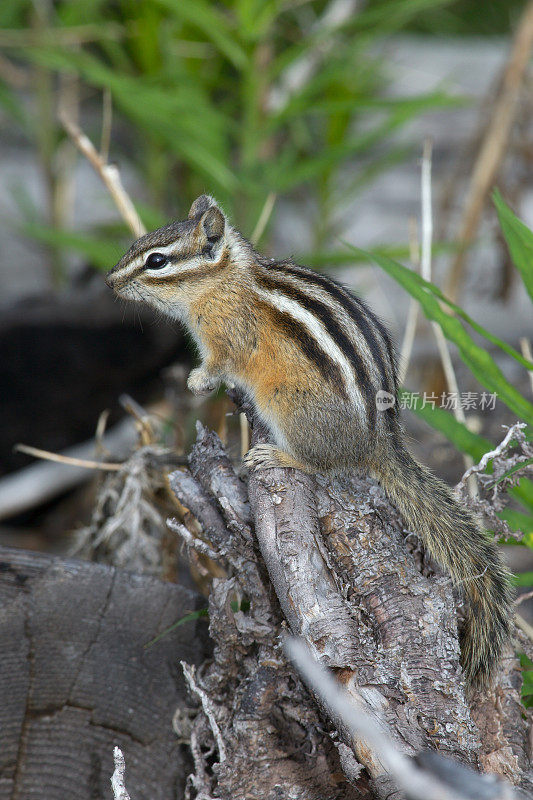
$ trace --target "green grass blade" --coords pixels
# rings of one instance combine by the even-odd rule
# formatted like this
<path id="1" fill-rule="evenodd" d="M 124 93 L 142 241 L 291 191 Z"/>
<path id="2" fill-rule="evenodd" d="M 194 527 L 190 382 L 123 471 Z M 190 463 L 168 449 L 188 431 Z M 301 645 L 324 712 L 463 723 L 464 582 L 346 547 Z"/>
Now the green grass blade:
<path id="1" fill-rule="evenodd" d="M 208 608 L 203 608 L 189 613 L 185 615 L 148 642 L 144 646 L 145 650 L 149 648 L 166 636 L 185 623 L 196 620 L 200 618 L 208 618 Z"/>
<path id="2" fill-rule="evenodd" d="M 147 136 L 159 138 L 169 149 L 185 161 L 192 169 L 200 170 L 207 179 L 227 191 L 235 191 L 239 182 L 230 166 L 224 129 L 225 121 L 223 114 L 212 105 L 203 88 L 191 78 L 180 82 L 172 90 L 161 80 L 115 72 L 97 58 L 86 52 L 67 52 L 45 48 L 33 48 L 26 51 L 28 58 L 49 68 L 77 73 L 93 85 L 110 90 L 116 103 L 136 124 Z"/>
<path id="3" fill-rule="evenodd" d="M 478 463 L 484 455 L 494 448 L 494 444 L 483 437 L 470 431 L 464 424 L 460 422 L 449 412 L 437 406 L 424 405 L 421 398 L 416 398 L 408 391 L 401 391 L 399 398 L 404 405 L 433 428 L 443 434 L 460 451 L 471 456 Z M 513 530 L 533 531 L 533 483 L 526 478 L 522 478 L 516 486 L 509 490 L 509 494 L 531 513 L 527 514 L 516 511 L 504 510 L 499 515 L 508 522 Z M 490 461 L 487 472 L 491 472 Z"/>
<path id="4" fill-rule="evenodd" d="M 533 233 L 512 211 L 504 201 L 500 193 L 496 190 L 493 194 L 493 198 L 497 211 L 501 227 L 514 264 L 521 274 L 526 289 L 533 301 Z"/>
<path id="5" fill-rule="evenodd" d="M 523 356 L 511 346 L 493 334 L 477 322 L 460 307 L 447 298 L 439 288 L 433 284 L 426 281 L 419 275 L 411 270 L 406 270 L 412 275 L 413 279 L 422 289 L 426 289 L 430 292 L 475 330 L 479 334 L 496 346 L 519 363 L 529 371 L 533 369 L 533 363 Z M 368 253 L 376 254 L 376 251 L 363 251 L 348 245 L 353 250 L 355 255 L 363 256 L 367 257 Z M 398 265 L 403 269 L 408 269 L 402 265 Z M 449 247 L 452 251 L 457 248 Z"/>
<path id="6" fill-rule="evenodd" d="M 452 317 L 443 310 L 435 295 L 436 288 L 424 281 L 411 270 L 397 262 L 382 256 L 366 253 L 367 258 L 373 261 L 383 269 L 413 297 L 418 300 L 426 316 L 440 325 L 445 336 L 457 346 L 462 359 L 482 385 L 492 393 L 496 393 L 501 401 L 521 420 L 533 426 L 533 405 L 526 400 L 505 377 L 489 353 L 477 344 L 467 332 L 457 317 Z M 362 252 L 355 247 L 355 252 Z"/>
<path id="7" fill-rule="evenodd" d="M 515 531 L 522 531 L 524 535 L 530 538 L 533 537 L 533 514 L 529 514 L 513 509 L 503 509 L 498 515 Z"/>
<path id="8" fill-rule="evenodd" d="M 517 486 L 513 488 L 510 492 L 517 499 L 530 511 L 533 513 L 533 482 L 527 478 L 522 478 Z"/>
<path id="9" fill-rule="evenodd" d="M 238 42 L 239 33 L 235 26 L 231 24 L 229 14 L 225 14 L 216 4 L 211 4 L 202 0 L 156 0 L 159 4 L 170 10 L 179 18 L 201 31 L 203 35 L 215 45 L 218 49 L 237 69 L 242 70 L 246 68 L 248 61 L 247 53 Z"/>
<path id="10" fill-rule="evenodd" d="M 510 345 L 503 341 L 479 324 L 462 309 L 444 296 L 439 288 L 431 284 L 427 284 L 435 290 L 434 294 L 478 333 L 493 344 L 500 348 L 500 349 L 519 363 L 529 371 L 533 369 L 533 363 L 527 359 Z"/>
<path id="11" fill-rule="evenodd" d="M 528 466 L 533 465 L 533 457 L 517 464 L 503 474 L 491 484 L 491 487 L 496 485 L 507 478 L 511 477 L 514 474 L 522 470 Z"/>

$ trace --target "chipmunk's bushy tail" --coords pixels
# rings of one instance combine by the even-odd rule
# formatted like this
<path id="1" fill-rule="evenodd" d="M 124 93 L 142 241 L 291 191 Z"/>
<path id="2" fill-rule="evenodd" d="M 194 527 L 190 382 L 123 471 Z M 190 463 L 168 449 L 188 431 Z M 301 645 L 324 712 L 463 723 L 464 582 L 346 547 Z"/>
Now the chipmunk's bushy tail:
<path id="1" fill-rule="evenodd" d="M 427 469 L 416 462 L 399 442 L 391 447 L 392 455 L 374 466 L 374 470 L 390 500 L 396 505 L 411 530 L 419 536 L 429 552 L 450 574 L 454 583 L 460 586 L 468 602 L 465 612 L 465 622 L 461 637 L 461 662 L 467 683 L 478 688 L 486 686 L 510 636 L 511 598 L 509 575 L 496 546 L 483 532 L 470 511 L 460 505 L 451 489 Z"/>

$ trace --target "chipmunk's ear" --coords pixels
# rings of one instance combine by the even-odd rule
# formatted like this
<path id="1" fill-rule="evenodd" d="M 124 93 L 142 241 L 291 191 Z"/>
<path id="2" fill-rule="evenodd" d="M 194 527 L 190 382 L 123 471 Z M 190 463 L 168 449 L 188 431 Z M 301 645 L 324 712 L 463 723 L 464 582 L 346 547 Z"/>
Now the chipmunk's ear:
<path id="1" fill-rule="evenodd" d="M 217 207 L 216 201 L 208 195 L 205 194 L 198 197 L 193 203 L 189 211 L 188 218 L 193 219 L 203 214 L 211 207 Z"/>
<path id="2" fill-rule="evenodd" d="M 214 245 L 218 244 L 224 235 L 225 225 L 225 217 L 217 206 L 210 206 L 202 216 L 200 222 L 204 234 L 209 244 Z"/>

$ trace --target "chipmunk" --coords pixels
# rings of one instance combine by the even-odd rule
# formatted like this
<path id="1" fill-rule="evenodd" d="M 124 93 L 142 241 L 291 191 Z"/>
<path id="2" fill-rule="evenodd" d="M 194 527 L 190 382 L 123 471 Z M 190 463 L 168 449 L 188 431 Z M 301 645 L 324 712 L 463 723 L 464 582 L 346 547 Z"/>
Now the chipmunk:
<path id="1" fill-rule="evenodd" d="M 174 222 L 138 239 L 105 279 L 120 297 L 145 302 L 184 325 L 198 346 L 202 364 L 189 373 L 188 388 L 196 394 L 210 393 L 222 382 L 239 387 L 250 398 L 257 413 L 270 432 L 273 443 L 253 446 L 244 459 L 248 469 L 282 466 L 311 472 L 337 473 L 363 469 L 375 477 L 401 513 L 409 529 L 418 535 L 431 555 L 448 571 L 468 600 L 461 640 L 461 660 L 467 683 L 480 687 L 486 685 L 510 635 L 510 591 L 508 574 L 495 544 L 485 536 L 471 513 L 459 503 L 451 489 L 413 458 L 405 448 L 396 399 L 398 384 L 393 347 L 387 329 L 359 298 L 336 282 L 288 260 L 265 259 L 228 221 L 212 196 L 203 195 L 195 200 L 185 221 Z M 391 402 L 383 411 L 376 407 L 377 393 Z"/>

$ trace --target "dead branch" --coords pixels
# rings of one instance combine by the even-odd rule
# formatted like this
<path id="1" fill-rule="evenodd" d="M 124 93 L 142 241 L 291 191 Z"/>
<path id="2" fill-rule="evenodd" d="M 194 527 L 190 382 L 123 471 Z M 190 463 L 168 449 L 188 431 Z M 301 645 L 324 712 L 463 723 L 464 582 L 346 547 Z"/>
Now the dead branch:
<path id="1" fill-rule="evenodd" d="M 93 439 L 64 451 L 59 458 L 59 464 L 49 461 L 31 465 L 0 479 L 0 520 L 6 519 L 38 506 L 51 499 L 88 480 L 91 476 L 88 472 L 86 463 L 81 466 L 73 467 L 72 460 L 86 462 L 95 452 L 96 441 Z M 103 442 L 107 450 L 116 454 L 126 453 L 133 445 L 136 437 L 134 425 L 131 420 L 127 419 L 118 424 L 103 437 Z"/>
<path id="2" fill-rule="evenodd" d="M 195 673 L 195 685 L 210 698 L 210 712 L 216 722 L 225 747 L 226 760 L 216 766 L 216 778 L 208 762 L 215 746 L 213 727 L 209 724 L 190 739 L 194 747 L 195 773 L 188 783 L 196 789 L 196 797 L 244 798 L 289 797 L 304 800 L 331 800 L 354 797 L 343 782 L 339 783 L 333 776 L 341 771 L 335 748 L 327 735 L 321 733 L 317 710 L 306 696 L 301 684 L 295 687 L 291 672 L 278 652 L 277 637 L 281 620 L 277 606 L 253 546 L 250 512 L 245 485 L 236 475 L 217 437 L 198 425 L 198 439 L 191 454 L 191 475 L 178 471 L 171 476 L 171 484 L 182 503 L 194 508 L 204 532 L 231 568 L 231 577 L 214 581 L 210 598 L 210 631 L 215 643 L 214 662 Z"/>
<path id="3" fill-rule="evenodd" d="M 466 705 L 458 665 L 459 655 L 452 589 L 446 578 L 430 582 L 419 573 L 413 560 L 406 563 L 404 542 L 397 528 L 382 521 L 383 517 L 396 516 L 379 490 L 368 478 L 334 482 L 277 469 L 250 476 L 249 491 L 255 518 L 255 531 L 269 574 L 292 633 L 302 635 L 319 661 L 339 671 L 339 678 L 356 703 L 368 709 L 380 724 L 389 730 L 400 751 L 412 755 L 431 746 L 453 754 L 468 763 L 474 763 L 478 739 Z M 356 757 L 367 769 L 376 798 L 399 796 L 397 785 L 382 762 L 360 741 L 353 742 L 351 735 L 336 718 L 331 720 L 344 743 L 353 749 Z M 427 624 L 419 625 L 426 616 Z"/>
<path id="4" fill-rule="evenodd" d="M 387 733 L 403 763 L 434 749 L 454 759 L 454 773 L 464 777 L 460 764 L 488 769 L 530 788 L 532 779 L 527 746 L 527 727 L 519 701 L 520 669 L 510 653 L 496 678 L 492 693 L 474 700 L 471 713 L 465 699 L 459 666 L 456 603 L 449 579 L 424 567 L 418 550 L 408 554 L 398 515 L 371 479 L 329 480 L 288 470 L 264 470 L 249 476 L 247 501 L 245 484 L 236 476 L 217 437 L 199 426 L 197 442 L 190 457 L 191 473 L 175 472 L 170 483 L 180 502 L 194 513 L 212 552 L 224 561 L 227 577 L 213 580 L 209 609 L 210 632 L 215 644 L 214 661 L 195 673 L 195 687 L 209 698 L 211 723 L 202 711 L 203 727 L 194 736 L 195 773 L 188 784 L 195 797 L 289 798 L 403 798 L 407 796 L 387 760 L 324 702 L 317 707 L 294 679 L 276 644 L 285 619 L 293 633 L 302 636 L 317 661 L 333 670 L 353 703 Z M 416 766 L 421 774 L 438 775 L 442 765 L 428 758 Z M 295 743 L 307 754 L 305 771 L 301 771 Z M 213 756 L 223 741 L 225 758 L 212 767 Z M 262 560 L 253 547 L 250 511 Z M 255 425 L 254 442 L 263 434 Z M 426 797 L 461 796 L 459 792 Z M 342 769 L 345 782 L 335 779 Z M 249 764 L 259 765 L 251 776 Z"/>

